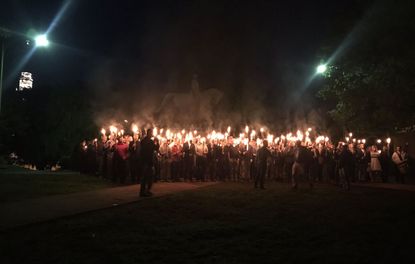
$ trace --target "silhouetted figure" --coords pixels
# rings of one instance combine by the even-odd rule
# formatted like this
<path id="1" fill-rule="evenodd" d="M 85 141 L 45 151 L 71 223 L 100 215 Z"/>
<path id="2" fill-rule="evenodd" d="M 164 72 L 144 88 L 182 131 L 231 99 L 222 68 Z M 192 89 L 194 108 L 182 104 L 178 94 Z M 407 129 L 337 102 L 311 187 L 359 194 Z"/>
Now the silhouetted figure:
<path id="1" fill-rule="evenodd" d="M 183 174 L 185 182 L 186 181 L 192 181 L 194 172 L 195 164 L 195 146 L 192 141 L 192 140 L 188 141 L 183 144 L 183 165 L 184 170 Z"/>
<path id="2" fill-rule="evenodd" d="M 158 150 L 154 142 L 151 138 L 152 133 L 152 129 L 148 129 L 145 138 L 140 142 L 139 149 L 139 154 L 141 165 L 142 172 L 141 177 L 140 196 L 143 197 L 151 196 L 152 194 L 150 191 L 152 186 L 153 178 L 153 171 L 154 167 L 153 160 L 154 151 Z"/>
<path id="3" fill-rule="evenodd" d="M 347 145 L 343 145 L 339 156 L 340 172 L 340 183 L 343 188 L 347 190 L 350 190 L 350 181 L 352 176 L 353 170 L 354 157 L 352 153 L 349 149 Z"/>
<path id="4" fill-rule="evenodd" d="M 296 143 L 296 147 L 294 151 L 294 162 L 292 166 L 292 187 L 294 190 L 298 188 L 298 181 L 300 176 L 309 176 L 308 172 L 309 162 L 310 157 L 309 159 L 310 154 L 307 152 L 309 152 L 305 147 L 301 145 L 301 141 L 297 141 Z M 313 187 L 313 183 L 311 178 L 309 177 L 308 178 L 309 184 L 311 189 Z"/>
<path id="5" fill-rule="evenodd" d="M 271 152 L 268 149 L 268 142 L 269 141 L 265 140 L 263 141 L 263 145 L 257 152 L 257 172 L 255 176 L 255 183 L 254 187 L 256 188 L 260 187 L 261 189 L 265 189 L 264 185 L 265 181 L 266 171 L 267 173 L 268 158 L 272 157 L 271 156 Z"/>

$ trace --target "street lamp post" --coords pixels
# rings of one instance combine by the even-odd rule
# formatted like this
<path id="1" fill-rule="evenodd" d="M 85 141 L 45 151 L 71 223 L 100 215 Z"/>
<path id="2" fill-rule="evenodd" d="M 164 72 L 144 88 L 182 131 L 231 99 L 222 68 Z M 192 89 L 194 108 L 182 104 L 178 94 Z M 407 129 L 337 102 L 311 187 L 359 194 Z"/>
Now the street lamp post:
<path id="1" fill-rule="evenodd" d="M 5 47 L 5 42 L 10 33 L 10 31 L 4 28 L 0 27 L 0 31 L 1 49 L 0 68 L 0 115 L 1 113 L 1 108 L 3 83 L 4 65 Z"/>
<path id="2" fill-rule="evenodd" d="M 2 97 L 3 79 L 3 75 L 4 57 L 4 42 L 5 42 L 4 38 L 2 38 L 1 43 L 1 53 L 0 70 L 0 115 L 1 113 L 1 107 Z"/>
<path id="3" fill-rule="evenodd" d="M 6 38 L 13 33 L 12 32 L 12 31 L 2 27 L 0 27 L 1 48 L 0 69 L 0 113 L 1 115 L 2 97 L 3 83 L 4 67 L 5 47 Z M 49 44 L 49 40 L 48 40 L 46 35 L 44 33 L 43 35 L 39 35 L 34 38 L 36 47 L 47 47 Z M 20 34 L 16 34 L 14 35 L 18 35 Z"/>

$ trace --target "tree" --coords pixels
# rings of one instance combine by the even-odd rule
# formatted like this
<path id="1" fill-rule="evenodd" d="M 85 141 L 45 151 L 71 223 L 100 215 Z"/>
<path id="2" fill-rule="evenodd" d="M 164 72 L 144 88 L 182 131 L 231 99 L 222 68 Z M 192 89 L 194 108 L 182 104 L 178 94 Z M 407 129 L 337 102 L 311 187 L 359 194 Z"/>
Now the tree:
<path id="1" fill-rule="evenodd" d="M 2 149 L 2 153 L 7 153 L 14 152 L 27 162 L 35 163 L 38 167 L 42 167 L 47 164 L 56 164 L 58 161 L 71 156 L 76 146 L 85 138 L 92 138 L 96 133 L 97 129 L 93 121 L 90 103 L 90 97 L 88 91 L 82 87 L 37 87 L 32 90 L 24 92 L 13 92 L 8 95 L 4 113 L 1 121 L 2 123 L 0 134 L 4 140 L 4 144 Z"/>
<path id="2" fill-rule="evenodd" d="M 350 36 L 354 39 L 346 39 L 352 43 L 340 58 L 335 59 L 326 76 L 325 85 L 317 94 L 327 102 L 333 103 L 329 113 L 334 120 L 346 129 L 364 133 L 390 133 L 415 124 L 415 104 L 413 99 L 415 95 L 415 52 L 412 48 L 415 44 L 413 37 L 415 33 L 415 20 L 411 12 L 413 4 L 409 3 L 399 5 L 388 1 L 384 1 L 372 7 L 368 14 L 357 24 L 358 29 Z"/>

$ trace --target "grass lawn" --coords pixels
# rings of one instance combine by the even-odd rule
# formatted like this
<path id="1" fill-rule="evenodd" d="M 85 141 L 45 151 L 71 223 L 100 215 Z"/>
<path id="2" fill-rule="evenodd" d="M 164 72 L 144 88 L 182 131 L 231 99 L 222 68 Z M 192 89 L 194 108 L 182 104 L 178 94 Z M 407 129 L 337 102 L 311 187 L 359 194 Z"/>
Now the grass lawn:
<path id="1" fill-rule="evenodd" d="M 110 183 L 93 176 L 82 175 L 77 172 L 46 172 L 25 170 L 17 167 L 11 167 L 9 168 L 0 170 L 0 203 L 17 201 L 31 198 L 35 198 L 50 195 L 70 193 L 94 190 L 111 186 Z"/>
<path id="2" fill-rule="evenodd" d="M 318 186 L 312 191 L 305 188 L 292 193 L 287 185 L 269 184 L 267 191 L 255 190 L 248 184 L 224 183 L 200 189 L 89 213 L 16 229 L 0 234 L 0 263 L 185 263 L 415 263 L 415 193 L 362 188 L 344 192 L 329 186 Z"/>

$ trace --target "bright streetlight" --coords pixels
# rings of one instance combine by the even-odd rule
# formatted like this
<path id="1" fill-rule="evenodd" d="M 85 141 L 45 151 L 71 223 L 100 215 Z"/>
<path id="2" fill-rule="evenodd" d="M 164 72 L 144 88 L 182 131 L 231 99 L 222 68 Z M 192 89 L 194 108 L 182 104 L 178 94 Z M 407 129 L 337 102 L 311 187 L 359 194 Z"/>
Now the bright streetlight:
<path id="1" fill-rule="evenodd" d="M 38 47 L 47 47 L 49 44 L 49 40 L 48 40 L 46 35 L 44 33 L 43 35 L 39 35 L 35 37 L 35 45 Z"/>
<path id="2" fill-rule="evenodd" d="M 327 70 L 327 65 L 325 64 L 321 64 L 317 66 L 316 71 L 317 74 L 324 74 Z"/>

